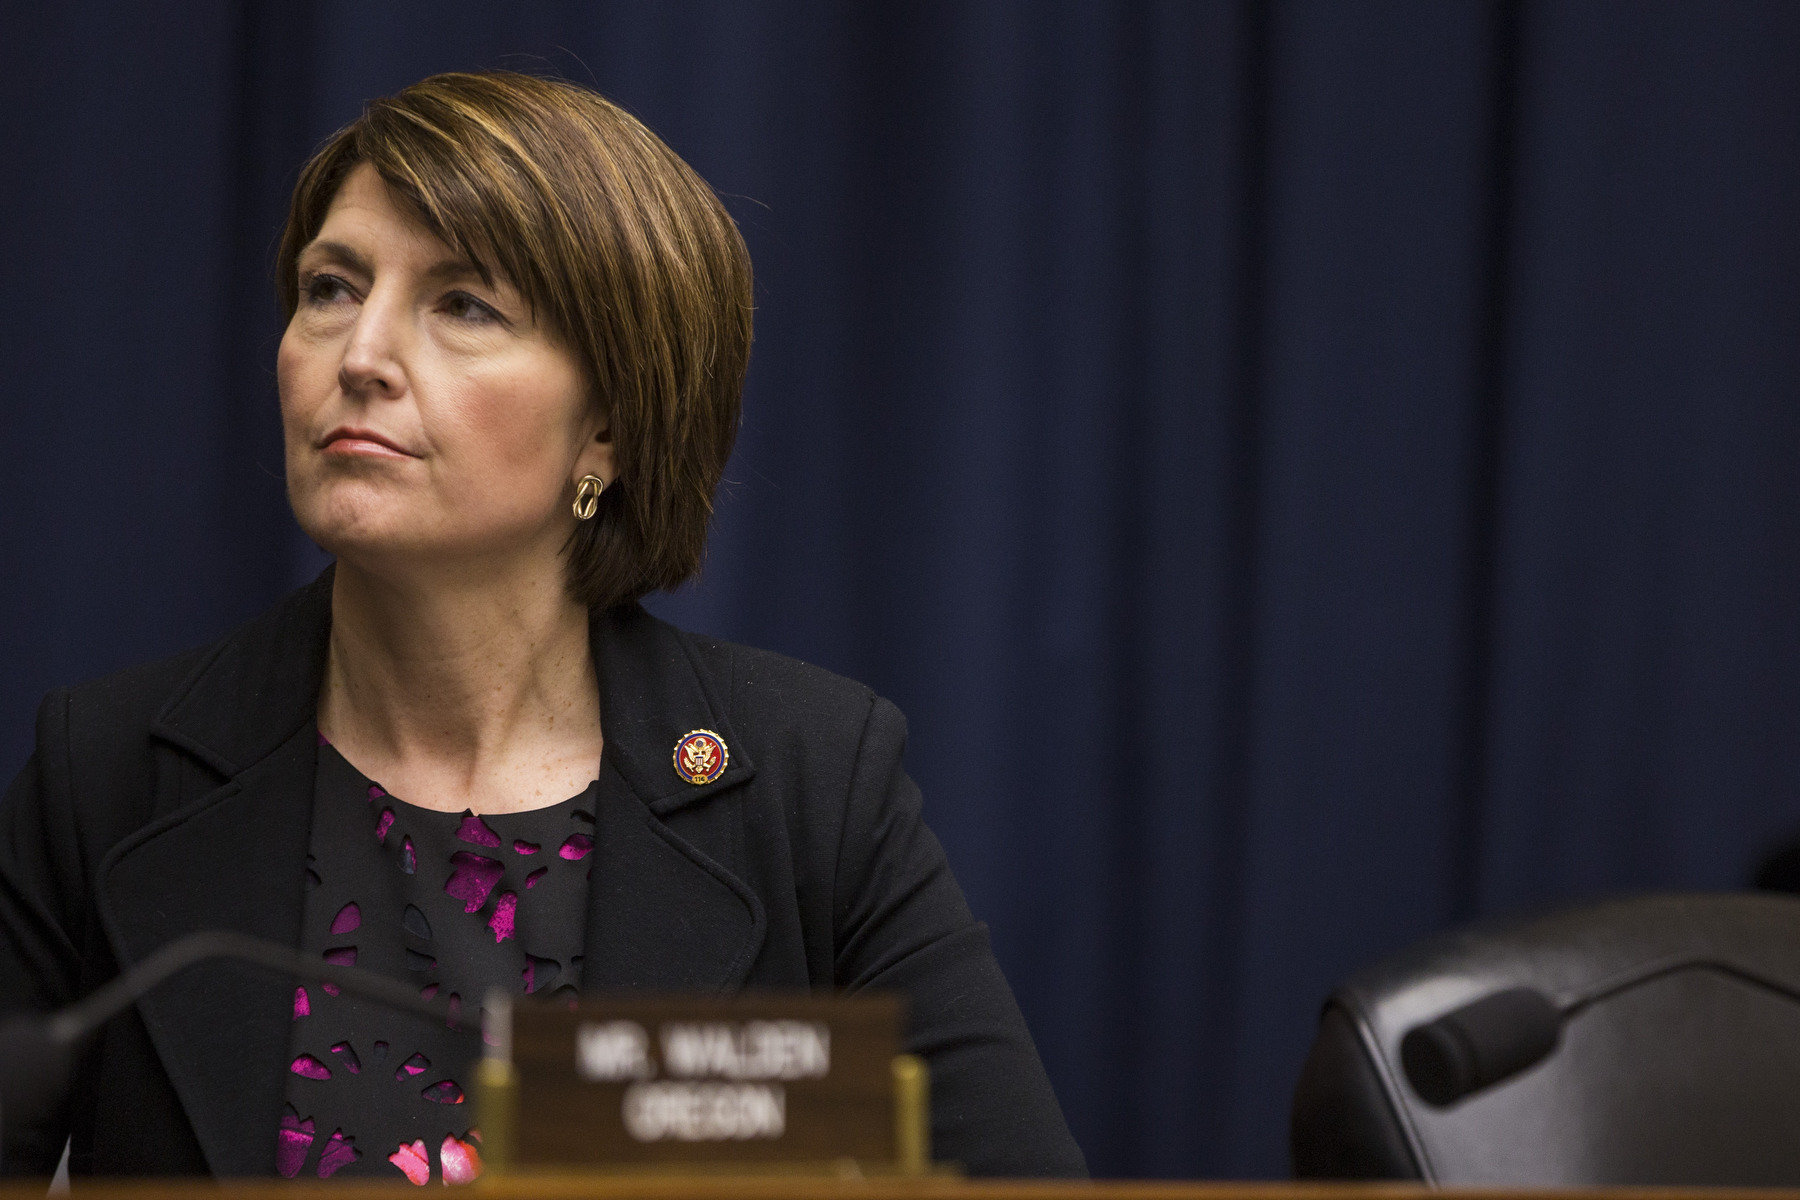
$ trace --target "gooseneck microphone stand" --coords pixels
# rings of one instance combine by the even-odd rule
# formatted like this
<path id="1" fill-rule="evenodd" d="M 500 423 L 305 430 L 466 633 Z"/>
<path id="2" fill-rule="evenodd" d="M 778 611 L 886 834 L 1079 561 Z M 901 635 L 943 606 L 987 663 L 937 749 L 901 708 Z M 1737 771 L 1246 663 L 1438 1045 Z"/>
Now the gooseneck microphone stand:
<path id="1" fill-rule="evenodd" d="M 163 946 L 86 997 L 48 1016 L 14 1016 L 0 1023 L 0 1133 L 14 1124 L 28 1127 L 49 1118 L 62 1101 L 81 1047 L 103 1024 L 169 978 L 203 961 L 224 959 L 248 963 L 310 983 L 325 983 L 397 1009 L 440 1020 L 459 1030 L 446 1001 L 424 1000 L 410 986 L 365 968 L 328 964 L 317 956 L 246 935 L 222 931 L 189 934 Z"/>

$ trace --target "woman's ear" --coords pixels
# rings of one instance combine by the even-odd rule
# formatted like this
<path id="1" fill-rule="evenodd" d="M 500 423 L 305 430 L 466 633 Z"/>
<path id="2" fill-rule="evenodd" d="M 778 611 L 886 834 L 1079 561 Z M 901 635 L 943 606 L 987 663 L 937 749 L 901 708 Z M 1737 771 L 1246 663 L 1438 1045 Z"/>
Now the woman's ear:
<path id="1" fill-rule="evenodd" d="M 585 441 L 575 463 L 572 482 L 578 482 L 584 475 L 595 475 L 610 487 L 617 477 L 617 469 L 614 459 L 614 447 L 608 419 L 603 415 L 596 415 L 590 424 Z"/>

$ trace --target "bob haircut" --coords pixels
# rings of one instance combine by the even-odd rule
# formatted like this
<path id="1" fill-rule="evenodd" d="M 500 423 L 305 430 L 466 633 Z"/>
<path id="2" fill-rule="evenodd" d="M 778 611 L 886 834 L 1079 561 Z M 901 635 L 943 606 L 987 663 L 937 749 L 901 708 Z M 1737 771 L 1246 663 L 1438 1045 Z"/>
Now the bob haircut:
<path id="1" fill-rule="evenodd" d="M 519 290 L 538 320 L 581 359 L 612 437 L 618 474 L 603 491 L 595 517 L 580 524 L 569 546 L 568 581 L 572 596 L 591 608 L 608 608 L 687 581 L 700 569 L 715 492 L 735 440 L 752 335 L 752 279 L 749 255 L 735 224 L 707 183 L 640 122 L 589 89 L 563 81 L 507 72 L 437 74 L 367 106 L 361 117 L 331 137 L 300 171 L 276 262 L 284 315 L 291 320 L 298 303 L 297 257 L 319 231 L 339 188 L 352 170 L 366 162 L 435 235 L 468 259 L 489 284 L 498 274 Z"/>

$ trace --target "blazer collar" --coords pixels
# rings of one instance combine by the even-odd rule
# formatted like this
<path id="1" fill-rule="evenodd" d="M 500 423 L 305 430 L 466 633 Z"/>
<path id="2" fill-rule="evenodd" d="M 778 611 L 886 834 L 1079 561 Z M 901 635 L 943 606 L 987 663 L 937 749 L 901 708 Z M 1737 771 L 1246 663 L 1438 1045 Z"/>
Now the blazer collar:
<path id="1" fill-rule="evenodd" d="M 660 815 L 749 781 L 756 771 L 746 748 L 737 742 L 714 684 L 695 659 L 688 639 L 635 603 L 595 613 L 590 619 L 590 642 L 599 681 L 605 755 L 642 802 Z M 265 757 L 314 718 L 329 639 L 333 566 L 256 621 L 223 639 L 172 697 L 151 729 L 153 735 L 192 754 L 228 778 Z M 727 746 L 727 768 L 720 778 L 701 787 L 689 784 L 673 771 L 674 744 L 684 735 L 697 728 L 712 730 Z"/>
<path id="2" fill-rule="evenodd" d="M 598 677 L 606 759 L 645 805 L 659 816 L 743 784 L 753 777 L 756 770 L 746 748 L 737 741 L 711 674 L 696 660 L 692 640 L 633 604 L 594 615 L 589 633 Z M 727 768 L 716 781 L 696 787 L 674 771 L 675 746 L 682 737 L 698 728 L 711 731 L 727 746 Z"/>
<path id="3" fill-rule="evenodd" d="M 335 566 L 255 620 L 221 640 L 174 693 L 150 728 L 150 734 L 195 756 L 228 778 L 267 757 L 298 729 L 314 721 L 329 639 L 332 588 Z"/>
<path id="4" fill-rule="evenodd" d="M 299 937 L 314 785 L 315 713 L 329 635 L 333 571 L 218 644 L 172 696 L 151 728 L 152 739 L 206 765 L 224 783 L 195 790 L 193 768 L 167 770 L 168 751 L 159 751 L 157 819 L 109 852 L 96 876 L 100 918 L 122 969 L 186 932 L 227 928 L 294 946 Z M 744 784 L 755 772 L 689 639 L 634 605 L 594 615 L 590 636 L 598 676 L 605 746 L 583 978 L 588 990 L 625 987 L 731 992 L 741 985 L 761 946 L 767 922 L 761 900 L 714 854 L 676 834 L 661 817 Z M 139 1002 L 139 1011 L 216 1175 L 271 1173 L 291 1019 L 292 982 L 226 963 L 188 971 Z M 691 786 L 673 771 L 674 743 L 696 727 L 713 730 L 728 747 L 727 771 L 707 786 Z"/>
<path id="5" fill-rule="evenodd" d="M 767 914 L 756 892 L 715 857 L 730 845 L 710 847 L 682 838 L 661 818 L 746 784 L 756 769 L 728 722 L 715 679 L 697 660 L 692 640 L 633 604 L 594 615 L 590 636 L 600 687 L 605 744 L 599 790 L 596 851 L 584 952 L 583 990 L 593 992 L 622 988 L 728 993 L 740 987 L 763 943 Z M 676 742 L 695 729 L 710 729 L 727 747 L 727 769 L 713 782 L 696 787 L 675 773 Z"/>

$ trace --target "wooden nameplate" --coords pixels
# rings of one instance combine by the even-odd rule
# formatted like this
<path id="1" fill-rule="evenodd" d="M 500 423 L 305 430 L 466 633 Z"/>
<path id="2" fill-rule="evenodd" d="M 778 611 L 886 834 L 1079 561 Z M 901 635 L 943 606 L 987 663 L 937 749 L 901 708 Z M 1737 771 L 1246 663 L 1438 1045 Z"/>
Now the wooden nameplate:
<path id="1" fill-rule="evenodd" d="M 571 1009 L 488 1000 L 487 1054 L 478 1072 L 478 1114 L 488 1172 L 729 1170 L 850 1174 L 929 1173 L 928 1086 L 920 1060 L 898 1054 L 904 1009 L 895 996 L 835 997 L 765 993 L 729 999 L 633 995 L 589 1001 Z"/>

